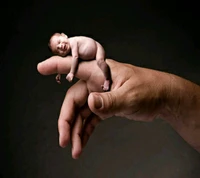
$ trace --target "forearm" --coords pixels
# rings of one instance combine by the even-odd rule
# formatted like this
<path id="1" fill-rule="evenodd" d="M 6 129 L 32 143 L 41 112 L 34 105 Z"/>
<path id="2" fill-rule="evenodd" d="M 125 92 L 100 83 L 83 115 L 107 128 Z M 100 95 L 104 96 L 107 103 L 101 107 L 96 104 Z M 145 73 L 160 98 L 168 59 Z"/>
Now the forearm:
<path id="1" fill-rule="evenodd" d="M 180 135 L 187 142 L 194 148 L 198 151 L 200 152 L 200 86 L 182 78 L 171 74 L 169 74 L 170 78 L 170 87 L 166 100 L 167 101 L 165 106 L 164 113 L 164 118 Z"/>
<path id="2" fill-rule="evenodd" d="M 73 57 L 72 60 L 71 68 L 70 73 L 76 74 L 75 73 L 78 66 L 78 61 L 79 63 L 78 58 L 79 57 Z"/>

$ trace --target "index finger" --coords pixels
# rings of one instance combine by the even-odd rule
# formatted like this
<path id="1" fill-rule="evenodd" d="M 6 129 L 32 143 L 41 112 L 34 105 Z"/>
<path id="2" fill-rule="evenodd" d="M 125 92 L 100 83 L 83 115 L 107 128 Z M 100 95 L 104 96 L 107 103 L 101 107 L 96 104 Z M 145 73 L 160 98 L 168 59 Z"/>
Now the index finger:
<path id="1" fill-rule="evenodd" d="M 79 136 L 78 132 L 80 132 L 79 125 L 80 127 L 80 121 L 78 121 L 78 129 L 77 126 L 75 132 L 72 133 L 73 135 L 71 136 L 71 131 L 73 130 L 73 124 L 72 124 L 75 120 L 75 124 L 77 119 L 80 120 L 79 113 L 78 113 L 80 108 L 83 107 L 87 100 L 88 92 L 87 87 L 84 81 L 80 80 L 75 84 L 68 90 L 62 105 L 58 121 L 58 128 L 60 136 L 59 137 L 60 146 L 63 147 L 65 147 L 68 143 L 71 137 L 73 137 L 74 139 L 75 145 L 74 146 L 75 151 L 81 149 L 80 146 L 81 146 L 80 141 L 80 139 L 76 137 Z M 75 138 L 74 138 L 74 134 L 75 134 Z M 78 96 L 77 94 L 78 92 Z"/>
<path id="2" fill-rule="evenodd" d="M 62 56 L 53 56 L 49 58 L 39 63 L 38 62 L 37 68 L 38 72 L 43 75 L 49 75 L 58 73 L 61 74 L 65 74 L 69 73 L 71 67 L 72 59 L 73 61 L 72 56 L 60 57 Z M 101 70 L 97 67 L 95 59 L 91 61 L 83 61 L 79 63 L 77 70 L 75 74 L 76 77 L 83 80 L 87 80 L 89 78 L 94 68 L 96 68 L 95 71 L 99 70 Z M 92 69 L 92 70 L 88 70 L 88 69 Z"/>

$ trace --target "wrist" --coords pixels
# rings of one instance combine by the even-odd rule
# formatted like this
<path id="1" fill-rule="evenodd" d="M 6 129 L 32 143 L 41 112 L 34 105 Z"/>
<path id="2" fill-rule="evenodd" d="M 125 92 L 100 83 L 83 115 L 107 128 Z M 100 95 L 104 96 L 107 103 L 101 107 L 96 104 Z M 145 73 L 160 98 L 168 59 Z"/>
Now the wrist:
<path id="1" fill-rule="evenodd" d="M 165 91 L 163 95 L 163 100 L 164 102 L 163 107 L 161 113 L 161 117 L 166 121 L 172 124 L 174 122 L 179 118 L 178 109 L 180 106 L 180 98 L 181 100 L 180 91 L 179 84 L 176 83 L 176 76 L 175 76 L 172 74 L 167 73 L 166 76 L 167 76 L 165 82 Z"/>
<path id="2" fill-rule="evenodd" d="M 171 81 L 170 91 L 168 95 L 167 100 L 165 107 L 163 111 L 163 117 L 176 131 L 179 135 L 195 149 L 199 152 L 200 152 L 200 86 L 197 85 L 187 80 L 174 75 L 170 75 Z"/>
<path id="3" fill-rule="evenodd" d="M 194 120 L 195 119 L 196 119 L 200 120 L 200 91 L 200 87 L 197 85 L 189 81 L 178 76 L 172 74 L 168 74 L 168 81 L 166 89 L 165 98 L 165 102 L 166 100 L 162 113 L 163 119 L 165 120 L 175 127 L 182 126 L 186 126 L 190 127 Z"/>

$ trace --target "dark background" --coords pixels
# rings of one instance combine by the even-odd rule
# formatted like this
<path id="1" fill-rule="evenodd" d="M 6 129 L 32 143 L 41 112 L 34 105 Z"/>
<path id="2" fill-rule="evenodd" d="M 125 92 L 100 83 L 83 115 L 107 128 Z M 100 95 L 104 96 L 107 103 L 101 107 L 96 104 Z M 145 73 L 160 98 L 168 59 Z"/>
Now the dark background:
<path id="1" fill-rule="evenodd" d="M 200 60 L 199 9 L 197 4 L 192 1 L 164 1 L 160 2 L 154 1 L 142 1 L 136 0 L 129 3 L 125 1 L 115 2 L 117 1 L 66 1 L 31 0 L 27 1 L 7 1 L 5 5 L 1 5 L 0 17 L 1 31 L 0 61 L 2 106 L 1 125 L 1 177 L 6 178 L 86 178 L 101 177 L 127 178 L 131 177 L 138 178 L 200 178 L 200 155 L 195 151 L 166 123 L 162 119 L 151 123 L 133 122 L 120 118 L 112 118 L 105 121 L 96 129 L 79 160 L 73 160 L 71 156 L 70 147 L 62 150 L 58 145 L 57 120 L 62 101 L 66 91 L 70 86 L 67 82 L 62 85 L 57 85 L 53 76 L 41 76 L 36 69 L 37 63 L 45 59 L 51 55 L 47 47 L 48 38 L 55 32 L 65 32 L 68 36 L 83 35 L 92 37 L 103 44 L 109 58 L 135 65 L 166 71 L 179 75 L 196 83 L 200 84 Z"/>

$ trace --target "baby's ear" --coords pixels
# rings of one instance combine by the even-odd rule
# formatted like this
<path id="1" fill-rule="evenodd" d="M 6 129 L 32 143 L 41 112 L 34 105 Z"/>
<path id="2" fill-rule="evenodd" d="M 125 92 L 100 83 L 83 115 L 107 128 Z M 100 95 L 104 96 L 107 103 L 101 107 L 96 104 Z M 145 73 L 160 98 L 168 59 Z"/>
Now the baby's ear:
<path id="1" fill-rule="evenodd" d="M 67 38 L 69 37 L 65 34 L 63 33 L 62 33 L 61 34 L 61 35 Z"/>

